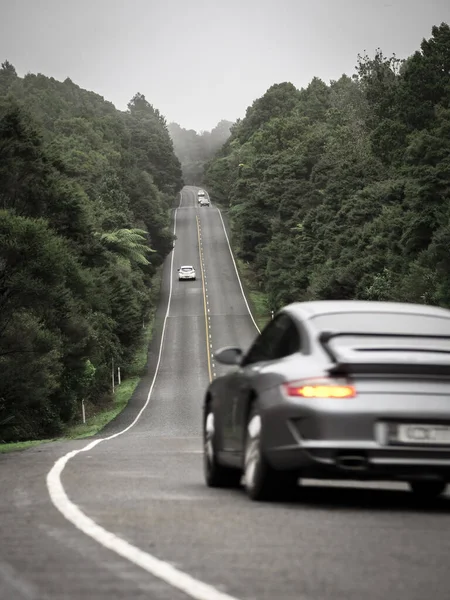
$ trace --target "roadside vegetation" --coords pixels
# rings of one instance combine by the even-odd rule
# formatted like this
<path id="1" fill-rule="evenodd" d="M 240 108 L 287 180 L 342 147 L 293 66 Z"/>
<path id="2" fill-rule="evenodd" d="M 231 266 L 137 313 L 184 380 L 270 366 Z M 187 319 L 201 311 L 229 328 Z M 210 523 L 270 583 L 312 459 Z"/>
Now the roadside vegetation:
<path id="1" fill-rule="evenodd" d="M 233 254 L 243 289 L 253 317 L 260 331 L 262 330 L 272 317 L 271 311 L 269 305 L 267 295 L 261 288 L 261 284 L 257 280 L 249 264 L 238 257 L 239 251 L 234 240 L 230 229 L 229 208 L 217 202 L 220 209 L 230 244 L 233 249 Z"/>
<path id="2" fill-rule="evenodd" d="M 126 404 L 145 365 L 152 315 L 159 295 L 158 269 L 172 248 L 173 238 L 170 226 L 170 212 L 182 182 L 181 165 L 176 157 L 164 117 L 140 94 L 135 94 L 124 113 L 96 94 L 81 89 L 68 79 L 61 83 L 40 74 L 18 77 L 13 66 L 5 61 L 0 72 L 0 441 L 6 443 L 93 434 Z M 112 394 L 112 367 L 121 369 L 122 385 Z M 82 399 L 86 405 L 87 425 L 79 426 Z"/>
<path id="3" fill-rule="evenodd" d="M 450 307 L 450 29 L 446 23 L 433 28 L 431 38 L 423 41 L 419 50 L 405 61 L 386 56 L 378 49 L 373 57 L 359 56 L 355 75 L 342 77 L 328 85 L 315 77 L 306 89 L 297 90 L 291 83 L 275 84 L 247 110 L 246 117 L 233 125 L 230 138 L 206 166 L 204 183 L 214 199 L 228 209 L 233 243 L 244 277 L 254 290 L 259 290 L 268 308 L 276 310 L 287 302 L 317 299 L 358 299 L 418 302 Z"/>
<path id="4" fill-rule="evenodd" d="M 89 437 L 95 435 L 117 416 L 118 416 L 127 405 L 135 390 L 140 380 L 146 373 L 149 347 L 154 333 L 154 318 L 159 297 L 163 267 L 159 267 L 152 280 L 150 296 L 151 308 L 147 316 L 148 321 L 143 323 L 143 331 L 126 375 L 125 379 L 121 378 L 120 385 L 116 378 L 112 401 L 103 409 L 90 401 L 85 407 L 87 421 L 83 424 L 81 413 L 64 432 L 64 439 L 77 439 Z"/>
<path id="5" fill-rule="evenodd" d="M 260 330 L 261 331 L 270 320 L 271 316 L 267 295 L 261 288 L 252 271 L 247 263 L 236 257 L 236 263 L 241 281 L 254 319 Z"/>
<path id="6" fill-rule="evenodd" d="M 71 424 L 65 427 L 63 436 L 59 438 L 35 440 L 31 440 L 20 442 L 0 443 L 0 453 L 6 453 L 23 450 L 44 443 L 55 441 L 81 439 L 93 436 L 100 432 L 103 428 L 122 412 L 131 398 L 142 376 L 146 374 L 149 347 L 154 333 L 154 321 L 160 290 L 162 274 L 162 265 L 153 277 L 150 294 L 151 298 L 151 309 L 148 316 L 149 321 L 143 324 L 143 333 L 130 365 L 129 372 L 120 384 L 116 380 L 114 392 L 107 399 L 106 407 L 91 401 L 85 402 L 85 423 L 83 423 L 81 405 Z"/>

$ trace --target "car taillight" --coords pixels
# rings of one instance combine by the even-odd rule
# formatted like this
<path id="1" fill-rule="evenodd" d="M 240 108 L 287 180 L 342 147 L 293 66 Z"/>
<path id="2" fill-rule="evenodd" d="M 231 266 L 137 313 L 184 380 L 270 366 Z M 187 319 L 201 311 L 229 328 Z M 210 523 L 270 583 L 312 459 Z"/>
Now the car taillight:
<path id="1" fill-rule="evenodd" d="M 283 390 L 286 395 L 291 398 L 330 398 L 337 399 L 354 398 L 357 394 L 355 387 L 347 383 L 326 379 L 318 380 L 301 380 L 287 383 L 282 385 Z"/>

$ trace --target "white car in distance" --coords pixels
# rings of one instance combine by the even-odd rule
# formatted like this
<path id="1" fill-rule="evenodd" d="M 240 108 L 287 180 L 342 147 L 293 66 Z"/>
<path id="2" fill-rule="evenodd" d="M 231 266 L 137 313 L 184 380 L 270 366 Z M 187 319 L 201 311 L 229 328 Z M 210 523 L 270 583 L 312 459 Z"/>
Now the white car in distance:
<path id="1" fill-rule="evenodd" d="M 196 280 L 196 272 L 193 266 L 192 266 L 186 265 L 188 266 L 181 266 L 178 270 L 178 277 L 179 281 L 184 280 Z"/>
<path id="2" fill-rule="evenodd" d="M 204 206 L 210 206 L 210 202 L 209 198 L 205 198 L 205 197 L 200 199 L 199 203 L 201 207 Z"/>

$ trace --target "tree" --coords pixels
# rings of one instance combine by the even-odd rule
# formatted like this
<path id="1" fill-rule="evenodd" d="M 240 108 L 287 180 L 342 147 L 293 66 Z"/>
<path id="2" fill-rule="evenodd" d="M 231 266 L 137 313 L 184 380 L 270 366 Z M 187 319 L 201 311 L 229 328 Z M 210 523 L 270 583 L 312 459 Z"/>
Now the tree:
<path id="1" fill-rule="evenodd" d="M 450 187 L 448 174 L 450 170 L 450 28 L 445 24 L 433 28 L 431 38 L 422 42 L 420 51 L 405 61 L 385 56 L 379 48 L 373 57 L 364 54 L 358 56 L 357 72 L 353 77 L 343 76 L 327 85 L 315 77 L 305 89 L 297 90 L 289 83 L 273 86 L 247 109 L 246 117 L 232 126 L 230 139 L 206 166 L 205 181 L 214 196 L 229 208 L 233 244 L 239 257 L 247 262 L 258 285 L 266 293 L 273 309 L 295 300 L 354 298 L 415 301 L 447 306 L 450 302 L 450 269 L 448 260 Z"/>
<path id="2" fill-rule="evenodd" d="M 111 400 L 110 366 L 113 358 L 126 376 L 142 338 L 142 321 L 147 319 L 158 298 L 150 288 L 154 274 L 172 248 L 170 213 L 175 193 L 181 186 L 181 173 L 163 116 L 140 95 L 131 100 L 129 112 L 119 112 L 99 95 L 81 89 L 68 78 L 62 83 L 40 74 L 19 78 L 7 61 L 0 70 L 0 364 L 3 376 L 0 385 L 0 438 L 9 441 L 57 435 L 77 416 L 82 398 L 94 410 Z"/>
<path id="3" fill-rule="evenodd" d="M 144 265 L 150 264 L 146 257 L 146 253 L 155 252 L 146 244 L 146 230 L 134 229 L 122 229 L 110 232 L 106 232 L 98 234 L 100 240 L 108 249 L 116 254 L 123 260 L 125 260 L 131 264 Z"/>

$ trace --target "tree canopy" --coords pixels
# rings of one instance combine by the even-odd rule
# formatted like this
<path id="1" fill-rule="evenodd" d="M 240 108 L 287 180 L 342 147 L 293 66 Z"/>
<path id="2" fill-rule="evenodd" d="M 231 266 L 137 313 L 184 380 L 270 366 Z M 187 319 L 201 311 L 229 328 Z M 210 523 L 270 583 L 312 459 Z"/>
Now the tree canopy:
<path id="1" fill-rule="evenodd" d="M 405 61 L 387 57 L 378 49 L 373 57 L 359 55 L 355 76 L 344 76 L 328 85 L 315 77 L 305 89 L 297 90 L 290 82 L 274 85 L 248 109 L 245 118 L 233 125 L 230 139 L 206 166 L 205 182 L 214 197 L 228 207 L 234 243 L 239 256 L 250 265 L 261 288 L 269 297 L 271 308 L 277 309 L 287 302 L 314 299 L 356 299 L 391 300 L 437 304 L 450 308 L 450 266 L 450 27 L 444 23 L 432 29 L 431 38 L 423 41 L 419 50 Z"/>
<path id="2" fill-rule="evenodd" d="M 37 438 L 59 434 L 79 411 L 81 399 L 100 405 L 110 393 L 112 360 L 121 365 L 124 376 L 142 336 L 142 324 L 152 308 L 150 290 L 153 275 L 173 246 L 170 217 L 175 195 L 182 187 L 181 166 L 173 151 L 173 145 L 164 117 L 140 94 L 135 95 L 123 113 L 97 94 L 81 89 L 69 79 L 60 82 L 41 74 L 19 77 L 11 64 L 5 60 L 0 70 L 0 372 L 0 438 L 6 441 Z"/>

